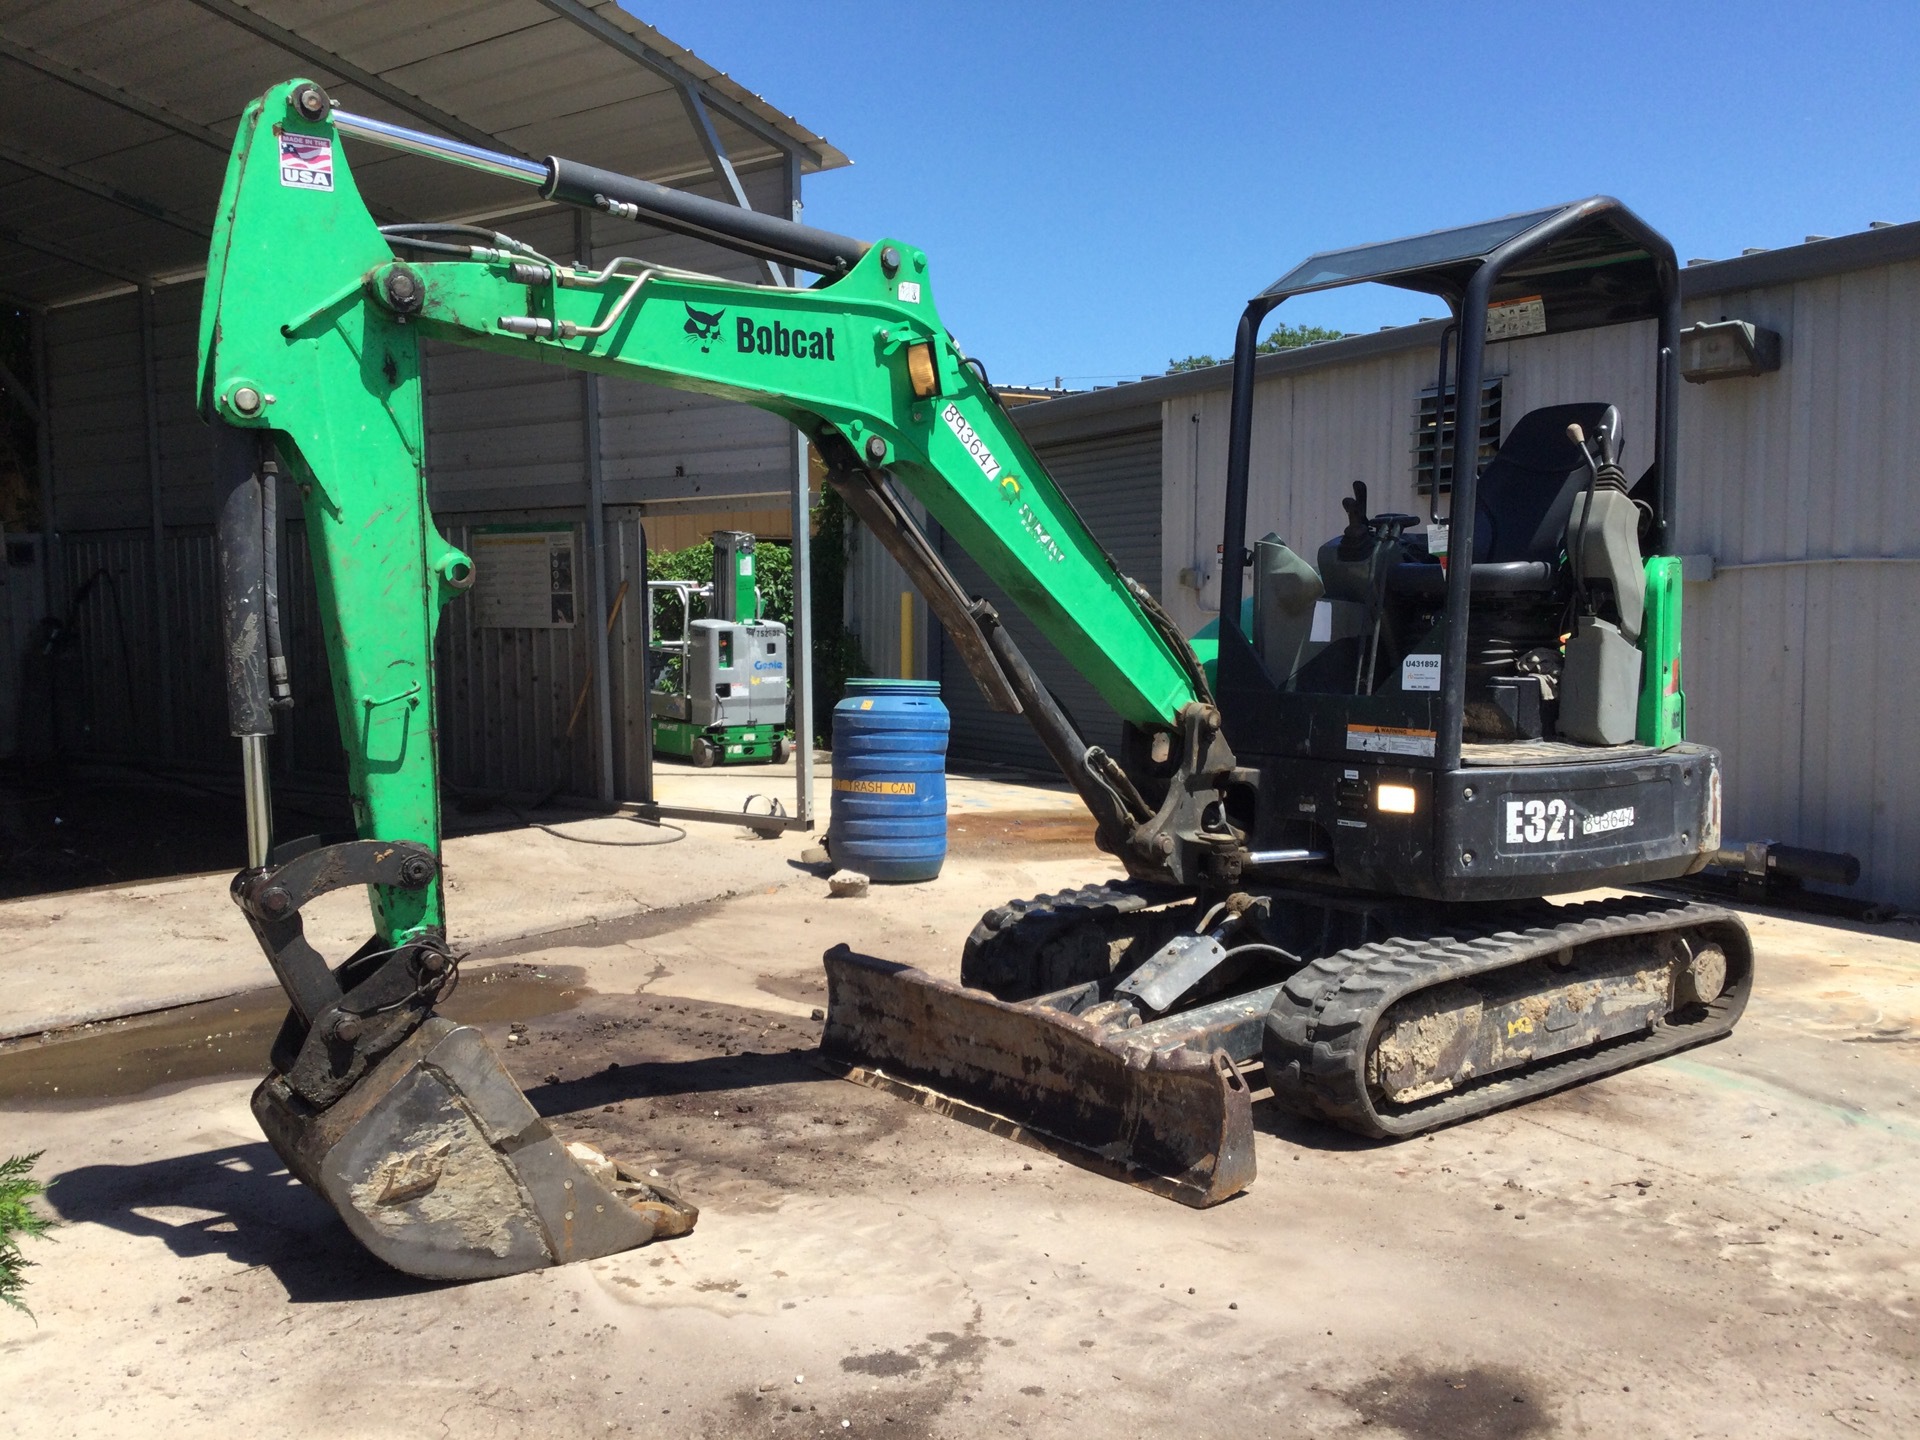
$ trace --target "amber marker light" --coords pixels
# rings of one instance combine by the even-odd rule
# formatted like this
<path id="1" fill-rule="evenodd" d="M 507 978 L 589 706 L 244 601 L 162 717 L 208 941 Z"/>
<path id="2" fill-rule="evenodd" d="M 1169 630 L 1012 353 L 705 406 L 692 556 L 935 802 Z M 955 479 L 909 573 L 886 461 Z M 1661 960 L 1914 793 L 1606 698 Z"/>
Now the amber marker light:
<path id="1" fill-rule="evenodd" d="M 1413 814 L 1416 808 L 1416 791 L 1412 786 L 1384 782 L 1378 786 L 1376 792 L 1376 807 L 1380 812 L 1398 814 Z"/>

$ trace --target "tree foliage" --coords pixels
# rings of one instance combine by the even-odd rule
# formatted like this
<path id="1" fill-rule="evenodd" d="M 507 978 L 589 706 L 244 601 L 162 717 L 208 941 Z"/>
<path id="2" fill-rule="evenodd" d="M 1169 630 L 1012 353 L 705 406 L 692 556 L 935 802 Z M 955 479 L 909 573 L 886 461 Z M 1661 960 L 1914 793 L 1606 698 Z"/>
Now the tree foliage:
<path id="1" fill-rule="evenodd" d="M 21 1252 L 18 1241 L 22 1237 L 41 1237 L 52 1223 L 34 1210 L 31 1203 L 43 1190 L 42 1185 L 31 1178 L 30 1172 L 40 1153 L 36 1152 L 30 1155 L 14 1156 L 0 1163 L 0 1303 L 32 1316 L 20 1296 L 25 1283 L 23 1271 L 34 1263 Z"/>
<path id="2" fill-rule="evenodd" d="M 1312 325 L 1279 326 L 1256 346 L 1256 354 L 1270 354 L 1290 350 L 1317 343 L 1344 338 L 1345 331 Z M 1209 354 L 1197 354 L 1169 362 L 1167 373 L 1178 373 L 1206 368 L 1224 363 Z"/>

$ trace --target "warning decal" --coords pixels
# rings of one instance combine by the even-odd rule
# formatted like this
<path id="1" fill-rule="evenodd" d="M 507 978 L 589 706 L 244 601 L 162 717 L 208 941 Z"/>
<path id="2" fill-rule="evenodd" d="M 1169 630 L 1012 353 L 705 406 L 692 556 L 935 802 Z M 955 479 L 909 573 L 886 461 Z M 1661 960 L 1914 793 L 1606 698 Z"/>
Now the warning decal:
<path id="1" fill-rule="evenodd" d="M 312 136 L 281 132 L 279 137 L 281 183 L 287 187 L 330 192 L 334 187 L 332 142 L 330 136 Z"/>
<path id="2" fill-rule="evenodd" d="M 1385 754 L 1432 757 L 1435 753 L 1436 731 L 1350 724 L 1347 728 L 1347 749 Z"/>

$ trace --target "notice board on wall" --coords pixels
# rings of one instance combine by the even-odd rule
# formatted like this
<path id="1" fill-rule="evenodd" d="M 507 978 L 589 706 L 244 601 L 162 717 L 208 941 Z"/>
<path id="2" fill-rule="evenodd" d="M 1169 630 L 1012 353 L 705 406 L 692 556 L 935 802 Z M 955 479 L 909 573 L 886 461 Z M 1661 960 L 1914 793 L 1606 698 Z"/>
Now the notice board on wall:
<path id="1" fill-rule="evenodd" d="M 471 533 L 476 582 L 471 593 L 477 625 L 489 628 L 573 628 L 577 609 L 575 528 L 571 525 L 478 527 Z"/>

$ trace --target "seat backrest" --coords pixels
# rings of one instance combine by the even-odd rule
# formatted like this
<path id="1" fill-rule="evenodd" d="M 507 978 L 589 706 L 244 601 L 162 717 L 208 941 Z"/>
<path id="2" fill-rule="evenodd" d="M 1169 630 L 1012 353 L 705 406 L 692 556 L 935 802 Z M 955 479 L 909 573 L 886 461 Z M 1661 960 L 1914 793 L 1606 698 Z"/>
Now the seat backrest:
<path id="1" fill-rule="evenodd" d="M 1518 421 L 1478 480 L 1473 555 L 1475 562 L 1553 561 L 1563 547 L 1566 527 L 1574 501 L 1586 487 L 1590 474 L 1580 449 L 1566 434 L 1569 424 L 1580 423 L 1591 445 L 1603 427 L 1620 443 L 1617 408 L 1603 402 L 1581 402 L 1533 409 Z"/>

